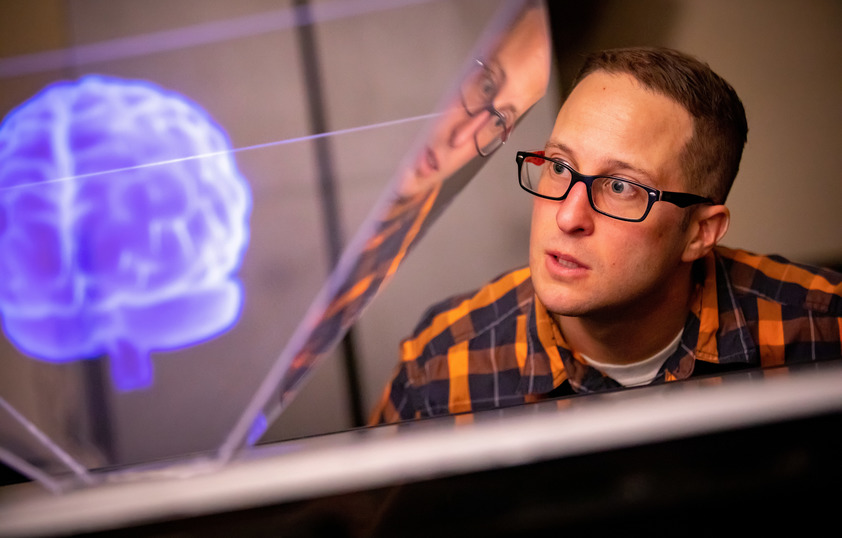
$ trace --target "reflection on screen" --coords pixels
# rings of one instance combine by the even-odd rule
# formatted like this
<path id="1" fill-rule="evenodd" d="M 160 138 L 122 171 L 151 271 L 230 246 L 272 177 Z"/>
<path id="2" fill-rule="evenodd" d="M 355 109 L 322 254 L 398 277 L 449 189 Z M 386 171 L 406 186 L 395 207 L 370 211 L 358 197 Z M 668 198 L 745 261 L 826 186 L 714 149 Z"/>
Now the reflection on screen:
<path id="1" fill-rule="evenodd" d="M 237 170 L 226 134 L 201 108 L 183 97 L 145 82 L 91 75 L 74 82 L 53 84 L 9 114 L 0 127 L 0 313 L 7 338 L 25 355 L 46 361 L 61 362 L 109 356 L 113 384 L 122 392 L 147 387 L 154 381 L 148 352 L 188 346 L 213 337 L 231 327 L 240 315 L 243 293 L 235 275 L 247 246 L 251 194 L 246 180 Z"/>
<path id="2" fill-rule="evenodd" d="M 137 465 L 189 457 L 217 465 L 257 442 L 346 425 L 343 389 L 318 385 L 320 406 L 300 412 L 307 429 L 274 422 L 320 361 L 343 382 L 340 360 L 355 355 L 335 346 L 437 217 L 486 160 L 478 155 L 476 128 L 504 115 L 508 129 L 517 122 L 502 102 L 509 87 L 497 78 L 495 107 L 464 108 L 461 79 L 476 61 L 505 70 L 510 83 L 524 61 L 505 62 L 499 43 L 527 43 L 519 39 L 502 39 L 527 2 L 473 0 L 465 5 L 443 2 L 316 2 L 309 13 L 301 7 L 241 6 L 219 0 L 211 10 L 188 10 L 176 21 L 165 14 L 133 21 L 137 2 L 119 1 L 109 13 L 81 4 L 66 21 L 76 29 L 67 48 L 0 60 L 0 78 L 9 78 L 8 69 L 38 59 L 55 59 L 55 68 L 30 73 L 8 84 L 17 106 L 0 125 L 0 373 L 0 457 L 56 492 L 143 472 Z M 44 81 L 71 72 L 89 72 L 109 73 L 43 87 Z M 447 143 L 456 126 L 469 127 L 458 151 Z M 184 96 L 200 100 L 227 132 Z M 113 32 L 100 32 L 104 19 L 115 25 Z M 332 257 L 334 241 L 345 256 Z"/>

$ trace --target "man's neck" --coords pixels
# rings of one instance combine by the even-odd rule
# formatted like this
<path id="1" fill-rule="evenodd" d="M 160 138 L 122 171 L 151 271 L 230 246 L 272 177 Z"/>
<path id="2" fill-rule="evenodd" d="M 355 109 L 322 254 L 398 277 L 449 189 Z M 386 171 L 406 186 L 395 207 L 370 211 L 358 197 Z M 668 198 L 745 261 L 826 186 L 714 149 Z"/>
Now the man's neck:
<path id="1" fill-rule="evenodd" d="M 676 286 L 653 303 L 648 303 L 641 308 L 631 307 L 622 311 L 575 317 L 552 314 L 566 342 L 574 350 L 599 362 L 618 365 L 635 363 L 647 359 L 660 351 L 670 343 L 684 326 L 689 311 L 693 288 L 691 279 L 687 278 L 687 286 Z"/>

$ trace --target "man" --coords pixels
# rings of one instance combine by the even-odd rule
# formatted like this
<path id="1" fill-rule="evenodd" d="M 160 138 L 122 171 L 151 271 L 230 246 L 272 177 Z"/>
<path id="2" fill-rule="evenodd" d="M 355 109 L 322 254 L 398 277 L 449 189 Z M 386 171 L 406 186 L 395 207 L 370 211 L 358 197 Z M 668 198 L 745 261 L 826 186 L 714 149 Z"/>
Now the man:
<path id="1" fill-rule="evenodd" d="M 476 292 L 444 301 L 430 309 L 412 336 L 401 344 L 401 364 L 373 418 L 382 422 L 512 405 L 552 396 L 590 392 L 670 381 L 736 369 L 842 357 L 842 274 L 791 263 L 779 257 L 764 257 L 716 246 L 728 228 L 730 215 L 724 203 L 738 167 L 748 130 L 742 104 L 731 86 L 698 60 L 667 49 L 634 48 L 601 52 L 587 59 L 559 113 L 552 133 L 543 151 L 517 153 L 521 186 L 534 195 L 529 267 L 505 274 Z"/>

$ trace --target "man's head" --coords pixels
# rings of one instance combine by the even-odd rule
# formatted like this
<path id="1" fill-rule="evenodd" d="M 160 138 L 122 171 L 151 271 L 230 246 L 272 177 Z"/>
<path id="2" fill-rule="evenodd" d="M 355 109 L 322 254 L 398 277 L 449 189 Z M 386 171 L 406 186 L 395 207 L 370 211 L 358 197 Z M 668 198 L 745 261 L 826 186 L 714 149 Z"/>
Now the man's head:
<path id="1" fill-rule="evenodd" d="M 732 89 L 703 65 L 675 52 L 637 49 L 628 51 L 610 51 L 590 58 L 560 110 L 544 154 L 561 164 L 545 167 L 545 174 L 562 173 L 566 166 L 587 176 L 612 176 L 662 191 L 699 194 L 721 202 L 738 165 L 745 129 L 730 127 L 739 143 L 712 142 L 706 138 L 729 130 L 724 119 L 713 120 L 724 94 L 732 94 L 728 115 L 741 106 Z M 558 316 L 572 316 L 606 320 L 633 319 L 686 301 L 691 287 L 690 268 L 693 262 L 707 254 L 728 229 L 729 211 L 720 204 L 701 204 L 683 207 L 667 202 L 655 202 L 642 222 L 627 222 L 595 211 L 591 203 L 597 184 L 573 183 L 563 201 L 534 198 L 530 250 L 530 261 L 536 293 L 549 310 Z M 610 196 L 624 196 L 623 182 L 600 182 L 604 189 L 617 189 Z M 730 152 L 732 164 L 720 165 L 717 152 Z M 657 58 L 666 58 L 667 66 Z"/>
<path id="2" fill-rule="evenodd" d="M 693 135 L 685 147 L 680 159 L 686 182 L 686 190 L 708 197 L 719 203 L 724 203 L 737 173 L 748 130 L 743 104 L 732 87 L 704 63 L 680 52 L 662 48 L 636 47 L 634 48 L 612 49 L 589 55 L 573 82 L 573 88 L 591 73 L 598 71 L 616 74 L 623 73 L 631 75 L 646 88 L 671 98 L 682 106 L 693 118 L 694 126 Z"/>

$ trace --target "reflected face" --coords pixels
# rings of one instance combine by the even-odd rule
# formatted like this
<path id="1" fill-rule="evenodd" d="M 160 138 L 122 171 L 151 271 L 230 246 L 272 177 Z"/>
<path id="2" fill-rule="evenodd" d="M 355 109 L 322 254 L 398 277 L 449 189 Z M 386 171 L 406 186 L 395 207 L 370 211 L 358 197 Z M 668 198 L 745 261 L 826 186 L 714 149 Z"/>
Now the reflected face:
<path id="1" fill-rule="evenodd" d="M 496 126 L 508 134 L 517 121 L 545 92 L 549 77 L 550 57 L 550 42 L 542 9 L 530 9 L 514 26 L 489 58 L 480 60 L 463 83 L 461 90 L 438 120 L 424 147 L 416 159 L 411 180 L 421 186 L 444 180 L 479 154 L 476 134 L 492 132 Z M 490 138 L 479 134 L 479 145 Z"/>
<path id="2" fill-rule="evenodd" d="M 564 201 L 534 200 L 530 246 L 530 262 L 536 293 L 550 311 L 558 316 L 604 316 L 607 320 L 655 309 L 670 291 L 686 285 L 681 279 L 681 256 L 688 239 L 682 223 L 684 210 L 668 203 L 657 203 L 643 222 L 624 222 L 596 213 L 589 204 L 585 184 L 577 183 Z M 685 191 L 679 157 L 693 130 L 693 119 L 682 106 L 666 97 L 644 88 L 630 75 L 595 72 L 580 82 L 560 110 L 551 136 L 545 149 L 548 156 L 562 160 L 582 174 L 621 176 L 662 190 Z"/>

